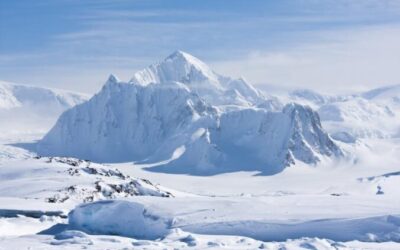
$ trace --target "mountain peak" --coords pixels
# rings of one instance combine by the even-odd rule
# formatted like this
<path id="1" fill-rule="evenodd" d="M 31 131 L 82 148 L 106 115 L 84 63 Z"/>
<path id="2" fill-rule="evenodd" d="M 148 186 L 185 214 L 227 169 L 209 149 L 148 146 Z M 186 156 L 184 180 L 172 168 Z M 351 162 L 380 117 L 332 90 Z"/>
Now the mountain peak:
<path id="1" fill-rule="evenodd" d="M 204 69 L 210 70 L 208 66 L 204 62 L 192 55 L 183 51 L 177 50 L 164 59 L 164 62 L 168 61 L 183 62 L 184 62 L 195 67 L 199 69 L 203 68 Z"/>
<path id="2" fill-rule="evenodd" d="M 197 94 L 211 104 L 220 105 L 242 105 L 249 106 L 258 104 L 264 101 L 260 93 L 250 84 L 243 79 L 245 78 L 234 79 L 220 75 L 211 70 L 209 66 L 199 59 L 183 51 L 177 50 L 168 56 L 163 60 L 144 69 L 135 73 L 129 83 L 145 86 L 152 84 L 161 84 L 180 83 L 184 85 L 193 93 Z"/>
<path id="3" fill-rule="evenodd" d="M 121 81 L 113 74 L 110 74 L 108 78 L 107 82 L 113 83 L 117 83 Z"/>
<path id="4" fill-rule="evenodd" d="M 178 57 L 185 58 L 195 57 L 186 52 L 179 50 L 177 50 L 175 51 L 166 58 L 166 59 L 171 58 L 171 59 L 174 58 L 180 58 Z"/>
<path id="5" fill-rule="evenodd" d="M 147 85 L 151 83 L 164 83 L 173 82 L 190 83 L 192 84 L 202 82 L 206 82 L 210 83 L 219 89 L 218 82 L 218 75 L 213 72 L 206 64 L 199 59 L 183 51 L 176 51 L 171 54 L 162 61 L 152 65 L 134 74 L 134 75 L 130 82 L 142 85 Z"/>

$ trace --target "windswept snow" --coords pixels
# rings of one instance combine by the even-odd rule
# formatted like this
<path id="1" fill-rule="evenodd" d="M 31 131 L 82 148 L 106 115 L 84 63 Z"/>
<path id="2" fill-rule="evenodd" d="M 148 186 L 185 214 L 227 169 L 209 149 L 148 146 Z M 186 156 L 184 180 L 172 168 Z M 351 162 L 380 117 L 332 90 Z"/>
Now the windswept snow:
<path id="1" fill-rule="evenodd" d="M 293 211 L 287 215 L 273 209 L 279 206 L 283 199 L 276 199 L 277 204 L 270 204 L 270 198 L 260 198 L 256 199 L 242 198 L 232 200 L 228 198 L 216 200 L 212 203 L 213 198 L 178 198 L 171 200 L 162 200 L 152 199 L 129 201 L 103 201 L 79 206 L 69 214 L 69 224 L 73 228 L 96 234 L 113 234 L 143 239 L 154 239 L 164 237 L 175 227 L 191 233 L 219 235 L 234 235 L 245 236 L 264 241 L 283 241 L 289 238 L 315 237 L 320 238 L 326 238 L 336 241 L 349 241 L 353 240 L 368 241 L 400 241 L 400 216 L 381 216 L 367 217 L 363 214 L 374 209 L 354 210 L 345 212 L 339 210 L 345 207 L 349 209 L 356 208 L 361 205 L 351 201 L 347 196 L 340 199 L 319 199 L 325 203 L 312 202 L 309 197 L 304 197 L 303 204 L 298 207 L 310 202 L 318 206 L 318 210 L 310 211 L 301 210 L 297 212 Z M 385 208 L 388 213 L 396 211 L 396 206 Z M 251 212 L 243 212 L 252 207 Z M 329 211 L 334 206 L 337 210 Z M 258 206 L 250 206 L 253 202 Z M 293 218 L 295 213 L 297 219 Z"/>
<path id="2" fill-rule="evenodd" d="M 135 202 L 113 201 L 102 201 L 99 203 L 84 204 L 72 211 L 69 215 L 69 225 L 73 228 L 91 233 L 100 234 L 108 234 L 126 236 L 139 239 L 145 239 L 154 240 L 163 237 L 167 235 L 173 221 L 168 216 L 160 216 L 159 211 L 151 211 L 143 205 Z"/>

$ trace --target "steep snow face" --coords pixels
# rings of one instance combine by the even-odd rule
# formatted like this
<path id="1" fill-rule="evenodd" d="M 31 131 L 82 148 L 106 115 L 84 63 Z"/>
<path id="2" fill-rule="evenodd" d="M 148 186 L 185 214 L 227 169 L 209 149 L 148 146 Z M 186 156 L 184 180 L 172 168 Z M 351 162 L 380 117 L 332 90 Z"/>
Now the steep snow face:
<path id="1" fill-rule="evenodd" d="M 151 83 L 156 83 L 163 84 L 171 82 L 180 82 L 187 86 L 192 92 L 197 94 L 211 104 L 220 105 L 240 105 L 251 106 L 259 104 L 264 99 L 261 93 L 242 78 L 238 79 L 233 79 L 219 75 L 211 70 L 205 63 L 191 55 L 181 51 L 177 51 L 169 56 L 161 62 L 150 66 L 134 74 L 130 82 L 136 84 L 143 85 L 147 85 Z"/>
<path id="2" fill-rule="evenodd" d="M 207 65 L 198 59 L 182 51 L 176 51 L 165 59 L 160 63 L 152 65 L 145 69 L 136 73 L 135 74 L 131 81 L 137 83 L 144 85 L 152 83 L 177 82 L 187 83 L 196 82 L 204 82 L 204 84 L 210 84 L 214 88 L 220 88 L 218 80 L 218 75 L 213 72 Z"/>
<path id="3" fill-rule="evenodd" d="M 51 152 L 55 155 L 74 155 L 80 158 L 91 159 L 98 161 L 110 161 L 143 160 L 150 156 L 160 145 L 169 143 L 190 125 L 208 112 L 214 112 L 203 101 L 189 91 L 184 85 L 177 83 L 166 84 L 162 86 L 151 84 L 144 86 L 133 84 L 119 83 L 115 77 L 111 76 L 101 91 L 86 103 L 64 113 L 59 119 L 56 125 L 45 137 L 39 145 L 40 152 Z"/>
<path id="4" fill-rule="evenodd" d="M 324 157 L 341 156 L 342 152 L 322 129 L 318 115 L 309 108 L 294 104 L 288 105 L 279 111 L 272 111 L 273 103 L 261 96 L 256 89 L 242 79 L 232 80 L 218 76 L 199 60 L 182 52 L 177 52 L 158 64 L 136 74 L 134 80 L 128 83 L 120 82 L 116 77 L 111 76 L 100 92 L 87 102 L 65 112 L 54 127 L 38 144 L 38 152 L 43 155 L 71 156 L 103 162 L 137 161 L 156 164 L 149 169 L 156 171 L 193 174 L 200 175 L 242 170 L 259 170 L 266 174 L 277 173 L 298 160 L 310 164 L 315 164 Z M 200 90 L 195 84 L 201 81 L 210 88 Z M 258 106 L 252 106 L 258 102 Z"/>
<path id="5" fill-rule="evenodd" d="M 283 112 L 271 112 L 261 109 L 245 109 L 227 112 L 220 115 L 216 127 L 211 127 L 197 131 L 195 135 L 198 139 L 188 145 L 180 157 L 161 166 L 152 168 L 153 170 L 176 173 L 194 173 L 198 174 L 211 173 L 217 173 L 241 170 L 260 171 L 264 174 L 274 174 L 279 172 L 289 165 L 294 164 L 297 160 L 309 164 L 314 164 L 320 161 L 322 155 L 340 157 L 343 153 L 322 129 L 317 113 L 306 107 L 295 104 L 290 104 L 285 107 Z M 197 162 L 195 167 L 188 170 L 187 166 L 192 165 Z"/>
<path id="6" fill-rule="evenodd" d="M 315 151 L 320 154 L 328 156 L 341 156 L 342 154 L 341 150 L 336 146 L 327 134 L 323 131 L 318 114 L 310 108 L 296 104 L 289 104 L 284 108 L 283 112 L 288 115 L 289 115 L 292 127 L 291 132 L 292 132 L 289 144 L 289 148 L 291 153 L 295 158 L 307 163 L 312 163 L 318 160 Z"/>

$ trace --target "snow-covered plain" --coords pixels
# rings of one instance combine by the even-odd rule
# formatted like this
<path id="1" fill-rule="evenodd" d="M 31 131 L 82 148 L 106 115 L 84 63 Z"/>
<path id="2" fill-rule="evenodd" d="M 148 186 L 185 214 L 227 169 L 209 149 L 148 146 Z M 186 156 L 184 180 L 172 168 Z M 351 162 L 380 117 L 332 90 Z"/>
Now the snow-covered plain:
<path id="1" fill-rule="evenodd" d="M 299 90 L 272 98 L 272 93 L 261 93 L 243 80 L 240 84 L 216 74 L 196 58 L 183 54 L 195 63 L 194 70 L 171 72 L 172 56 L 168 57 L 165 64 L 158 64 L 135 74 L 131 84 L 139 84 L 141 89 L 154 81 L 175 81 L 184 79 L 187 85 L 191 78 L 209 81 L 211 93 L 196 85 L 180 89 L 185 97 L 188 91 L 197 95 L 209 93 L 203 101 L 217 108 L 217 114 L 235 112 L 279 112 L 286 104 L 293 101 L 308 105 L 320 114 L 323 134 L 325 129 L 335 138 L 334 143 L 343 154 L 333 158 L 317 155 L 321 160 L 311 164 L 294 156 L 296 161 L 273 174 L 268 174 L 260 168 L 237 168 L 205 175 L 188 172 L 164 171 L 168 164 L 151 161 L 134 162 L 130 161 L 102 164 L 74 158 L 55 156 L 39 157 L 35 150 L 35 142 L 44 136 L 62 111 L 82 102 L 86 97 L 79 98 L 76 102 L 59 108 L 56 112 L 38 112 L 38 116 L 45 115 L 50 122 L 41 123 L 29 116 L 13 117 L 11 111 L 23 102 L 9 91 L 11 84 L 5 85 L 0 108 L 4 115 L 0 117 L 0 249 L 400 249 L 400 183 L 399 94 L 397 85 L 363 93 L 335 96 L 322 95 L 314 91 Z M 199 127 L 188 129 L 192 141 L 205 133 L 200 122 Z M 175 150 L 172 161 L 181 158 L 183 153 Z M 188 151 L 191 145 L 185 140 L 179 139 Z M 37 97 L 36 92 L 28 92 L 24 96 Z M 161 171 L 154 171 L 161 163 L 164 167 Z M 150 148 L 157 140 L 143 145 Z M 242 132 L 233 133 L 228 136 L 240 136 Z M 20 108 L 21 114 L 32 112 Z M 228 98 L 219 99 L 221 93 Z M 223 81 L 236 83 L 224 85 Z M 40 98 L 39 103 L 48 99 Z M 55 106 L 47 102 L 43 105 Z M 318 152 L 313 144 L 313 152 Z M 255 132 L 248 128 L 247 133 Z M 306 139 L 297 142 L 310 142 Z M 255 124 L 249 121 L 249 127 Z"/>

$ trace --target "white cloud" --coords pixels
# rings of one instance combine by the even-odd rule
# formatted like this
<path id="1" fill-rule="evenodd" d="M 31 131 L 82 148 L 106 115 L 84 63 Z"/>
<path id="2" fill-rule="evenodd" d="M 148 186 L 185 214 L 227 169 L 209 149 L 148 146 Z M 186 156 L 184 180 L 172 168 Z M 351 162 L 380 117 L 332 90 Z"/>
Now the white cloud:
<path id="1" fill-rule="evenodd" d="M 84 8 L 68 18 L 79 22 L 79 29 L 64 30 L 47 38 L 46 45 L 39 49 L 0 55 L 0 79 L 23 82 L 28 84 L 49 85 L 91 93 L 97 90 L 111 72 L 119 74 L 121 79 L 127 80 L 135 71 L 161 59 L 173 51 L 179 49 L 192 53 L 211 65 L 216 71 L 226 75 L 243 76 L 257 84 L 269 83 L 287 87 L 315 88 L 330 91 L 336 91 L 367 88 L 387 84 L 399 83 L 397 71 L 399 64 L 400 26 L 368 26 L 369 23 L 391 23 L 400 9 L 400 2 L 391 0 L 339 1 L 299 1 L 278 3 L 277 8 L 258 12 L 255 6 L 246 10 L 223 8 L 223 10 L 212 8 L 202 11 L 196 9 L 162 8 L 158 5 L 148 9 L 122 8 Z M 327 30 L 341 27 L 352 27 L 352 29 L 331 31 Z"/>
<path id="2" fill-rule="evenodd" d="M 376 26 L 356 29 L 339 30 L 332 32 L 320 32 L 315 43 L 293 47 L 283 51 L 254 51 L 245 57 L 229 61 L 217 61 L 212 64 L 216 71 L 229 75 L 243 75 L 253 83 L 262 84 L 273 84 L 285 87 L 312 88 L 330 92 L 338 92 L 365 89 L 384 85 L 400 83 L 400 26 Z"/>

